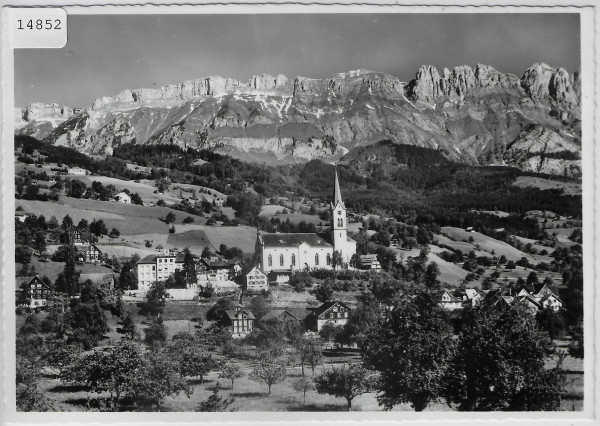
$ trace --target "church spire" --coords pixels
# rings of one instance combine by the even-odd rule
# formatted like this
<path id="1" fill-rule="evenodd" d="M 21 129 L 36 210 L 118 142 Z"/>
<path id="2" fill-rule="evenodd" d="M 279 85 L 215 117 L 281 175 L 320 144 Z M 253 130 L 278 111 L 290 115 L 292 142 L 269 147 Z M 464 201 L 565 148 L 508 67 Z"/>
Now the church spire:
<path id="1" fill-rule="evenodd" d="M 333 201 L 333 205 L 335 206 L 339 203 L 343 205 L 341 194 L 338 177 L 337 171 L 337 167 L 335 167 L 335 173 L 334 188 Z"/>

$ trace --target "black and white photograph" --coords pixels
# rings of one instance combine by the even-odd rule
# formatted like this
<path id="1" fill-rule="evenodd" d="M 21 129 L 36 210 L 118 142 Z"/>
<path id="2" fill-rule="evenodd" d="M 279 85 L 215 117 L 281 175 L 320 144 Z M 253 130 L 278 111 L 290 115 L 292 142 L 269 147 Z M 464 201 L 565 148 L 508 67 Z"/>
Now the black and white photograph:
<path id="1" fill-rule="evenodd" d="M 304 412 L 313 419 L 350 419 L 359 412 L 415 419 L 472 412 L 545 419 L 548 415 L 590 416 L 594 407 L 594 214 L 594 49 L 593 8 L 466 8 L 338 7 L 205 9 L 200 5 L 188 9 L 96 7 L 93 12 L 66 7 L 68 39 L 62 48 L 3 48 L 10 70 L 10 111 L 3 110 L 3 265 L 5 374 L 8 403 L 16 416 L 26 413 L 194 413 L 198 422 L 209 413 L 262 412 Z M 36 18 L 18 21 L 22 31 L 36 31 Z"/>

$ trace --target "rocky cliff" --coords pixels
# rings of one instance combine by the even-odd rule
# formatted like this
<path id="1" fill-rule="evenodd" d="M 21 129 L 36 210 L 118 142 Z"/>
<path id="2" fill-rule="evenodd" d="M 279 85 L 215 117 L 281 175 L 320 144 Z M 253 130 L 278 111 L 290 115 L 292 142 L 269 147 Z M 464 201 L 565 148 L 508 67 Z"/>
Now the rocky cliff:
<path id="1" fill-rule="evenodd" d="M 440 72 L 432 66 L 421 66 L 412 81 L 404 82 L 393 76 L 368 70 L 358 70 L 337 74 L 325 79 L 263 75 L 253 76 L 246 82 L 220 77 L 209 77 L 153 89 L 126 90 L 116 95 L 96 99 L 90 108 L 76 112 L 53 105 L 47 108 L 31 106 L 17 114 L 17 129 L 55 144 L 74 147 L 88 153 L 106 153 L 121 143 L 173 143 L 184 147 L 207 148 L 251 161 L 274 163 L 307 161 L 314 158 L 335 161 L 351 149 L 385 139 L 398 143 L 437 149 L 450 159 L 482 164 L 513 164 L 526 169 L 572 174 L 577 174 L 576 162 L 580 151 L 580 74 L 542 64 L 534 64 L 519 77 L 502 73 L 487 65 L 478 64 L 474 68 L 462 66 Z M 542 145 L 530 143 L 543 137 L 546 142 Z"/>

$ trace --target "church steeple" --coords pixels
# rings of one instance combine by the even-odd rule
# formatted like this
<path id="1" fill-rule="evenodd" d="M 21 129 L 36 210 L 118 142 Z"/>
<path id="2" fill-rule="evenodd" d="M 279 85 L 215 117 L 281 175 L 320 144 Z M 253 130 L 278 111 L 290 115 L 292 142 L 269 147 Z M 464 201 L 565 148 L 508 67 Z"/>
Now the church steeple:
<path id="1" fill-rule="evenodd" d="M 332 203 L 334 207 L 339 203 L 344 207 L 341 195 L 337 171 L 337 167 L 335 168 L 334 189 L 333 199 Z"/>

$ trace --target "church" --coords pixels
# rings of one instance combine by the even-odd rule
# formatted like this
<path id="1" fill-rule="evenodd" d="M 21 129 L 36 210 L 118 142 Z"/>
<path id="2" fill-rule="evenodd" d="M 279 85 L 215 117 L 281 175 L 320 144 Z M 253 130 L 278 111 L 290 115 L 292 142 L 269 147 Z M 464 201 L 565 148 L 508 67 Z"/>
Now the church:
<path id="1" fill-rule="evenodd" d="M 277 276 L 276 280 L 284 283 L 293 271 L 311 269 L 334 269 L 334 252 L 340 252 L 342 265 L 348 265 L 352 257 L 356 252 L 356 242 L 347 236 L 347 214 L 345 206 L 342 200 L 338 177 L 336 169 L 334 177 L 334 187 L 333 200 L 330 204 L 331 220 L 329 233 L 258 233 L 256 247 L 259 267 L 265 274 Z"/>

